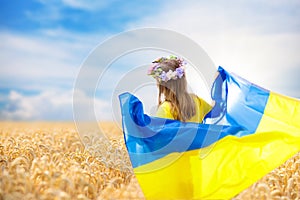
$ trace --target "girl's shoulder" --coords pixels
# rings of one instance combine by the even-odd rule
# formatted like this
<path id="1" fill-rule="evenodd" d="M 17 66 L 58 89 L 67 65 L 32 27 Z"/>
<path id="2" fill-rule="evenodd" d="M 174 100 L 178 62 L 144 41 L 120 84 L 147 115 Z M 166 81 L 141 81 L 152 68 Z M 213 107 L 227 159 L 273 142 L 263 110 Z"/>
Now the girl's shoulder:
<path id="1" fill-rule="evenodd" d="M 170 101 L 164 100 L 166 101 L 162 102 L 158 109 L 162 109 L 166 112 L 171 112 L 172 107 L 172 103 Z"/>
<path id="2" fill-rule="evenodd" d="M 197 94 L 191 93 L 190 95 L 193 99 L 195 102 L 196 103 L 202 103 L 200 102 L 204 100 L 203 99 L 196 95 Z"/>
<path id="3" fill-rule="evenodd" d="M 191 94 L 191 95 L 194 100 L 197 105 L 198 103 L 198 106 L 203 107 L 205 109 L 211 109 L 212 106 L 203 99 L 195 94 Z"/>
<path id="4" fill-rule="evenodd" d="M 200 97 L 197 95 L 193 93 L 190 93 L 190 96 L 195 100 L 204 101 L 206 100 L 204 100 Z"/>
<path id="5" fill-rule="evenodd" d="M 158 117 L 165 118 L 174 119 L 174 117 L 171 110 L 171 102 L 167 101 L 165 101 L 161 103 L 158 108 L 156 115 Z"/>

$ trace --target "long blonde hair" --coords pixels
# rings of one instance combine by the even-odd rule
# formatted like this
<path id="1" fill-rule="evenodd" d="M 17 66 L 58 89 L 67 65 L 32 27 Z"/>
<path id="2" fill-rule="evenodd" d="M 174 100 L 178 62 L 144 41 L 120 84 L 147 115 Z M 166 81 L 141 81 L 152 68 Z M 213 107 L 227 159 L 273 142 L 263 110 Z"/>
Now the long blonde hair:
<path id="1" fill-rule="evenodd" d="M 163 103 L 161 99 L 163 94 L 164 96 L 166 101 L 170 102 L 171 106 L 171 111 L 173 115 L 176 120 L 184 121 L 185 122 L 186 121 L 196 114 L 196 111 L 195 104 L 192 97 L 187 91 L 187 83 L 185 73 L 182 77 L 175 80 L 170 80 L 166 82 L 160 81 L 162 82 L 158 82 L 159 95 L 158 96 L 158 106 L 159 106 Z M 159 64 L 162 70 L 166 72 L 170 70 L 175 71 L 180 65 L 179 61 L 175 59 L 168 59 L 163 61 Z"/>

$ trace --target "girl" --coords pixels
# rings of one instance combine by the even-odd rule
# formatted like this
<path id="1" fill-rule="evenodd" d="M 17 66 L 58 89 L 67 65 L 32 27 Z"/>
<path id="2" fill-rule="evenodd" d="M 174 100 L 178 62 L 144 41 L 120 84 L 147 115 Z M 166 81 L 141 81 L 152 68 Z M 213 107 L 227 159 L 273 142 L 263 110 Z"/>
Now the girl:
<path id="1" fill-rule="evenodd" d="M 194 94 L 189 94 L 187 91 L 187 84 L 185 72 L 185 68 L 184 68 L 187 63 L 182 59 L 174 56 L 170 56 L 169 58 L 162 57 L 152 62 L 152 66 L 149 68 L 148 75 L 150 75 L 156 79 L 159 91 L 158 100 L 158 109 L 156 115 L 157 117 L 173 119 L 178 120 L 185 122 L 192 122 L 201 123 L 205 115 L 210 111 L 211 107 L 208 103 Z"/>

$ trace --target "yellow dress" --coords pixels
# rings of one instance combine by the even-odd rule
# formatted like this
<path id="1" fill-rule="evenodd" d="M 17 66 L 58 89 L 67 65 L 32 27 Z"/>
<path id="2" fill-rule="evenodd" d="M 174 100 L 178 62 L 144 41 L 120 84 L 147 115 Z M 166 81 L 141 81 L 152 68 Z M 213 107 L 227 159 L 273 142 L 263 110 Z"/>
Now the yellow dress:
<path id="1" fill-rule="evenodd" d="M 192 95 L 194 101 L 196 106 L 196 114 L 190 119 L 186 121 L 189 122 L 193 122 L 200 123 L 202 122 L 205 115 L 211 110 L 212 106 L 206 102 L 206 101 L 199 97 L 195 95 Z M 162 118 L 175 119 L 174 116 L 171 111 L 171 103 L 167 101 L 164 101 L 159 107 L 156 113 L 156 116 Z"/>

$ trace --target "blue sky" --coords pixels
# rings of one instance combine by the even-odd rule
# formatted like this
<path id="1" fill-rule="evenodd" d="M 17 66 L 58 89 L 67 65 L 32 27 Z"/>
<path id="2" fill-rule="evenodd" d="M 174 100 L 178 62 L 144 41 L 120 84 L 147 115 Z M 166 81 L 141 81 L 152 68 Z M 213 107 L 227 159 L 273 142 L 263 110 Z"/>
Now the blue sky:
<path id="1" fill-rule="evenodd" d="M 182 1 L 178 0 L 170 1 L 159 0 L 149 1 L 126 1 L 114 0 L 110 1 L 72 0 L 55 0 L 51 1 L 41 0 L 2 0 L 0 4 L 0 115 L 0 120 L 72 120 L 72 95 L 74 82 L 83 62 L 94 48 L 108 38 L 123 31 L 145 27 L 156 27 L 169 29 L 184 34 L 202 46 L 216 64 L 236 73 L 253 82 L 271 90 L 294 97 L 300 98 L 300 83 L 297 78 L 300 73 L 300 61 L 299 57 L 300 47 L 300 4 L 299 0 L 251 1 L 236 0 L 232 1 L 200 1 L 194 0 Z M 95 99 L 98 115 L 110 118 L 104 114 L 112 104 L 109 99 L 99 96 Z M 90 98 L 86 94 L 82 94 L 83 98 Z M 121 73 L 123 68 L 119 64 Z"/>
<path id="2" fill-rule="evenodd" d="M 55 0 L 50 2 L 41 0 L 15 1 L 3 0 L 1 3 L 1 11 L 0 15 L 1 19 L 1 28 L 30 34 L 45 29 L 64 29 L 81 33 L 93 33 L 100 31 L 101 33 L 105 32 L 109 33 L 122 31 L 124 29 L 123 25 L 131 21 L 137 20 L 139 18 L 147 15 L 147 13 L 155 12 L 159 10 L 159 1 L 149 1 L 141 3 L 135 0 L 126 2 L 119 0 L 105 1 L 101 1 Z M 138 6 L 138 10 L 134 8 Z"/>

